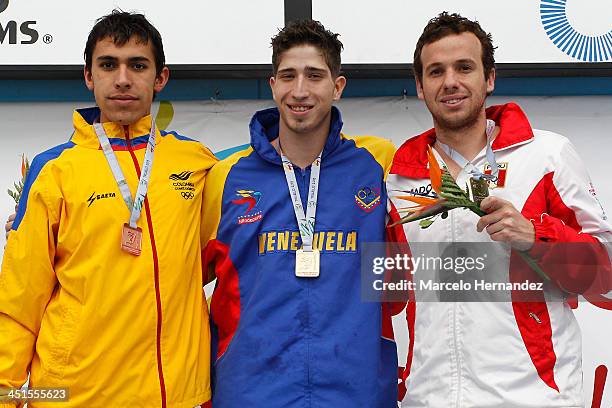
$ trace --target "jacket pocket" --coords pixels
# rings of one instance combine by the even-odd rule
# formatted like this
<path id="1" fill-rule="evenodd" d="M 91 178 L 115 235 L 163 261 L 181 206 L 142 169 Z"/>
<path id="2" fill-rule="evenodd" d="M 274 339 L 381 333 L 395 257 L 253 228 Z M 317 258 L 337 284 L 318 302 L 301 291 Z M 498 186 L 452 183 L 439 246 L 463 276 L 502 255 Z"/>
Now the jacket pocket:
<path id="1" fill-rule="evenodd" d="M 69 360 L 70 354 L 74 347 L 76 337 L 81 318 L 81 311 L 82 307 L 80 303 L 70 295 L 66 293 L 60 293 L 57 297 L 50 302 L 47 308 L 37 343 L 37 351 L 40 357 L 43 371 L 58 380 L 62 380 Z"/>

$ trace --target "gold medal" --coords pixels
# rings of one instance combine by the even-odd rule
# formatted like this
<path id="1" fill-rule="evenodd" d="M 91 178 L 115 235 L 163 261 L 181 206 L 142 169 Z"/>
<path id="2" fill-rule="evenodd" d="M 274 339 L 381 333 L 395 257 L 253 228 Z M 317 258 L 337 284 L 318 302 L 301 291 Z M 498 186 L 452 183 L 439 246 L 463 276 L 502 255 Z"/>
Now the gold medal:
<path id="1" fill-rule="evenodd" d="M 129 224 L 125 223 L 122 230 L 121 249 L 126 252 L 138 256 L 141 254 L 142 246 L 142 230 L 140 227 L 132 228 Z"/>
<path id="2" fill-rule="evenodd" d="M 486 179 L 482 178 L 476 179 L 472 177 L 469 180 L 469 188 L 471 197 L 474 202 L 479 206 L 484 199 L 489 196 L 488 183 Z"/>
<path id="3" fill-rule="evenodd" d="M 320 254 L 319 250 L 315 249 L 308 251 L 301 249 L 296 251 L 296 262 L 295 273 L 297 277 L 310 278 L 314 278 L 319 276 L 320 264 Z"/>

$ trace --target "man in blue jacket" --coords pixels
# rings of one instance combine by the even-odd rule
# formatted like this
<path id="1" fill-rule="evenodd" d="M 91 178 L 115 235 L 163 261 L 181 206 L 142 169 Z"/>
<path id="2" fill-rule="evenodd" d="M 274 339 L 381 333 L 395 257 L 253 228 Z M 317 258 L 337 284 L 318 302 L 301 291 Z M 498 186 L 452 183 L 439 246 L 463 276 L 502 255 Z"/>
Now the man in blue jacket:
<path id="1" fill-rule="evenodd" d="M 257 112 L 250 123 L 251 145 L 216 165 L 208 176 L 204 194 L 203 221 L 204 262 L 213 268 L 218 283 L 211 304 L 213 327 L 213 407 L 218 408 L 244 406 L 267 407 L 395 407 L 397 392 L 397 357 L 388 314 L 383 313 L 380 303 L 369 303 L 361 299 L 360 248 L 363 242 L 383 242 L 386 196 L 383 180 L 395 149 L 390 142 L 371 137 L 350 137 L 341 133 L 342 123 L 340 111 L 331 104 L 341 97 L 347 80 L 340 73 L 340 53 L 342 45 L 336 36 L 314 20 L 290 23 L 272 39 L 274 72 L 270 84 L 277 107 Z"/>

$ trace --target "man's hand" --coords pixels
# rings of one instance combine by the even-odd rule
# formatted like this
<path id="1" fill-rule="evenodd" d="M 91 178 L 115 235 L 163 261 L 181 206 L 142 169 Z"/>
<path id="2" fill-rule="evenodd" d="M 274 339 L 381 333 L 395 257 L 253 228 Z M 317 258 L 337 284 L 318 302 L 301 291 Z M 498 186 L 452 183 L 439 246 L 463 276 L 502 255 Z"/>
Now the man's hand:
<path id="1" fill-rule="evenodd" d="M 16 213 L 14 213 L 9 216 L 5 226 L 6 236 L 7 241 L 8 239 L 9 231 L 11 230 L 13 223 L 16 217 Z M 17 211 L 17 205 L 15 208 L 15 211 Z"/>
<path id="2" fill-rule="evenodd" d="M 490 196 L 481 201 L 481 209 L 488 214 L 481 217 L 477 225 L 478 233 L 485 229 L 493 241 L 497 241 L 510 243 L 512 247 L 518 250 L 525 251 L 530 250 L 535 241 L 535 230 L 533 224 L 520 213 L 510 202 L 496 197 Z"/>

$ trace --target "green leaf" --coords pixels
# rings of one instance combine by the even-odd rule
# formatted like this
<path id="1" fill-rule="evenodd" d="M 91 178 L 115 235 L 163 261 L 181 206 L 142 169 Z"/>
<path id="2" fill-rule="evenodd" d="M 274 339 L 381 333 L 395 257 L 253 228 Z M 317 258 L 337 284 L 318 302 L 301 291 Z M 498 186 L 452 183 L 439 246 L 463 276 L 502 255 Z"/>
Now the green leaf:
<path id="1" fill-rule="evenodd" d="M 458 188 L 447 188 L 443 186 L 442 187 L 442 192 L 455 194 L 465 196 L 465 192 L 462 190 Z"/>
<path id="2" fill-rule="evenodd" d="M 444 204 L 445 207 L 449 209 L 462 208 L 464 208 L 464 206 L 462 203 L 458 203 L 447 201 Z"/>
<path id="3" fill-rule="evenodd" d="M 430 218 L 426 219 L 424 219 L 419 222 L 420 227 L 423 229 L 425 229 L 432 225 L 434 221 Z"/>
<path id="4" fill-rule="evenodd" d="M 10 190 L 8 190 L 8 193 L 10 197 L 14 200 L 16 204 L 18 204 L 20 196 Z"/>
<path id="5" fill-rule="evenodd" d="M 466 201 L 467 197 L 466 196 L 462 194 L 458 194 L 454 192 L 449 192 L 443 191 L 440 195 L 440 196 L 449 200 L 457 200 Z"/>

